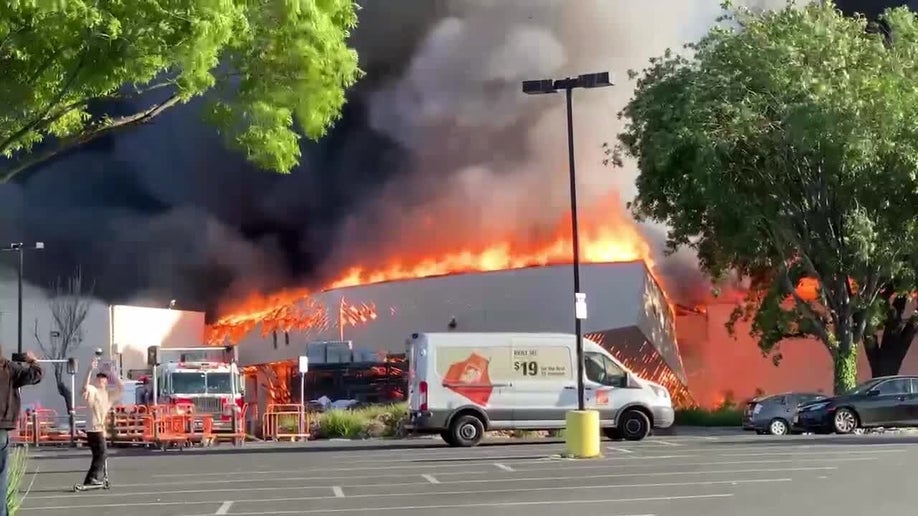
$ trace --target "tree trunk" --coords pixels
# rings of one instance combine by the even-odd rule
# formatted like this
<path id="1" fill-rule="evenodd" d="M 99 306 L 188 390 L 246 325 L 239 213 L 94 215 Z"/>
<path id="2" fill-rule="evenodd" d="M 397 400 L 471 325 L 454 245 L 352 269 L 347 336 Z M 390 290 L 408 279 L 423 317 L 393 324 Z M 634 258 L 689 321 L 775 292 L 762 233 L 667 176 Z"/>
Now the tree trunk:
<path id="1" fill-rule="evenodd" d="M 70 375 L 65 374 L 64 365 L 56 363 L 54 365 L 54 371 L 57 389 L 58 393 L 64 398 L 67 411 L 68 415 L 74 408 L 72 404 L 70 382 Z"/>
<path id="2" fill-rule="evenodd" d="M 895 375 L 899 373 L 902 364 L 916 335 L 917 326 L 911 321 L 905 324 L 895 325 L 888 324 L 884 330 L 881 342 L 877 345 L 875 339 L 873 345 L 865 347 L 865 352 L 871 371 L 872 378 Z"/>
<path id="3" fill-rule="evenodd" d="M 856 386 L 857 376 L 857 355 L 855 346 L 847 346 L 844 348 L 840 347 L 836 352 L 834 358 L 834 391 L 835 395 L 839 395 L 849 391 Z"/>

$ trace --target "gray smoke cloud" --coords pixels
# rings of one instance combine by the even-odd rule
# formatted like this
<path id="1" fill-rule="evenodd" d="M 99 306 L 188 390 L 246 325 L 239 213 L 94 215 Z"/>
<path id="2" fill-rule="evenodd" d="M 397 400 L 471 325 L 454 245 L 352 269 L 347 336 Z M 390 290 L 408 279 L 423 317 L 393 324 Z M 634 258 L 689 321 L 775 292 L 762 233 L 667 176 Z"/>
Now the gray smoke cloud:
<path id="1" fill-rule="evenodd" d="M 96 281 L 96 292 L 107 300 L 164 304 L 175 298 L 183 308 L 214 309 L 220 300 L 254 290 L 317 284 L 352 264 L 369 265 L 408 250 L 455 251 L 507 233 L 540 242 L 568 208 L 566 129 L 563 96 L 527 97 L 520 92 L 521 80 L 609 70 L 619 82 L 611 89 L 575 92 L 574 111 L 579 190 L 585 212 L 613 199 L 610 216 L 621 216 L 634 193 L 634 166 L 617 171 L 603 166 L 602 142 L 612 142 L 621 127 L 616 115 L 634 92 L 626 70 L 645 66 L 648 58 L 701 36 L 719 13 L 720 0 L 622 2 L 603 0 L 366 0 L 354 41 L 368 76 L 350 93 L 345 115 L 326 139 L 304 146 L 303 164 L 287 177 L 256 171 L 237 155 L 224 150 L 211 129 L 198 121 L 200 105 L 194 104 L 169 112 L 154 124 L 97 142 L 48 165 L 19 184 L 0 187 L 0 232 L 11 240 L 45 240 L 48 249 L 30 261 L 28 279 L 40 285 L 79 266 Z M 698 279 L 691 255 L 657 261 L 684 284 Z M 661 227 L 642 228 L 659 252 Z M 779 0 L 755 5 L 782 5 Z"/>

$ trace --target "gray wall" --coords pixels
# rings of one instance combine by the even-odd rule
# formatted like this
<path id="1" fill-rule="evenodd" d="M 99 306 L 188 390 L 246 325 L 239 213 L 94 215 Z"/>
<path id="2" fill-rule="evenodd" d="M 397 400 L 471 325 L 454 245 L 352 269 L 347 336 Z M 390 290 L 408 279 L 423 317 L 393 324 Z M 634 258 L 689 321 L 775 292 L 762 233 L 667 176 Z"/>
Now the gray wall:
<path id="1" fill-rule="evenodd" d="M 505 271 L 457 275 L 393 282 L 328 291 L 314 296 L 314 303 L 328 311 L 328 325 L 308 331 L 291 331 L 287 337 L 278 334 L 276 350 L 272 334 L 262 336 L 257 329 L 240 343 L 239 356 L 243 366 L 297 358 L 307 342 L 321 340 L 338 340 L 337 311 L 342 298 L 349 304 L 375 304 L 377 318 L 370 322 L 344 328 L 344 338 L 361 347 L 370 347 L 385 352 L 405 352 L 405 340 L 413 332 L 446 331 L 451 318 L 456 317 L 457 331 L 574 332 L 572 276 L 571 266 L 552 266 Z M 588 300 L 588 318 L 584 324 L 584 332 L 634 326 L 652 329 L 653 325 L 666 325 L 666 313 L 663 320 L 648 321 L 644 305 L 647 271 L 642 262 L 591 264 L 582 267 L 582 284 Z M 663 349 L 676 350 L 673 340 L 657 346 Z M 661 339 L 670 338 L 670 333 L 661 330 L 653 332 Z"/>

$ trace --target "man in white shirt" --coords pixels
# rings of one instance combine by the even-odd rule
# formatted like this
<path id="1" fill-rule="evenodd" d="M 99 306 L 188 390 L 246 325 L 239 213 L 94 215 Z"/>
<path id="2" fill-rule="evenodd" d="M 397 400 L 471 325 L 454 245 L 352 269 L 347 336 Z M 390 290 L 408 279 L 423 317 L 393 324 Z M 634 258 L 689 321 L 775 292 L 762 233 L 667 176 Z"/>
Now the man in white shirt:
<path id="1" fill-rule="evenodd" d="M 98 359 L 94 359 L 87 374 L 82 394 L 89 410 L 89 415 L 86 425 L 87 441 L 92 453 L 92 460 L 91 465 L 84 481 L 84 485 L 98 485 L 102 483 L 106 456 L 106 426 L 108 414 L 115 402 L 121 399 L 123 384 L 117 375 L 111 374 L 114 389 L 110 390 L 108 388 L 110 373 L 97 371 Z"/>

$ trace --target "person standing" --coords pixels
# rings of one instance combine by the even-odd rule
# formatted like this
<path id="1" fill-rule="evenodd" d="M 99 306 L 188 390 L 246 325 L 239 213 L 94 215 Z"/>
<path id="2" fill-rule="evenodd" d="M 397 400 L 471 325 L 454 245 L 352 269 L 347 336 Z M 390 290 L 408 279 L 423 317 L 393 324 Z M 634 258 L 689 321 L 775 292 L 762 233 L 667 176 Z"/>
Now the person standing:
<path id="1" fill-rule="evenodd" d="M 24 363 L 10 361 L 2 356 L 2 347 L 0 347 L 0 492 L 2 492 L 3 502 L 0 506 L 0 516 L 8 516 L 8 502 L 7 498 L 9 467 L 8 461 L 10 440 L 9 432 L 17 428 L 21 404 L 19 389 L 25 386 L 38 384 L 42 380 L 43 372 L 34 355 L 30 352 L 25 353 Z"/>
<path id="2" fill-rule="evenodd" d="M 87 404 L 89 411 L 86 429 L 87 441 L 92 453 L 92 461 L 83 484 L 89 486 L 102 484 L 106 458 L 106 426 L 107 416 L 115 401 L 120 399 L 123 391 L 123 385 L 118 375 L 112 375 L 114 390 L 108 390 L 110 372 L 97 371 L 98 359 L 94 359 L 88 371 L 83 390 L 83 397 Z"/>

